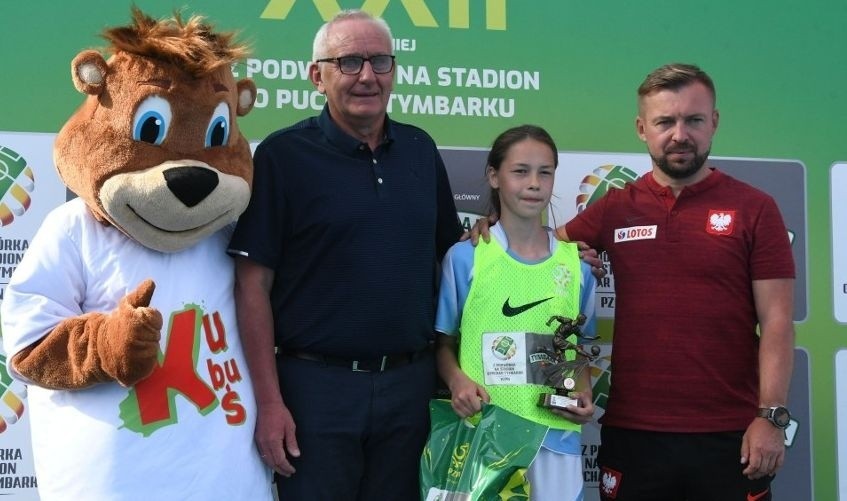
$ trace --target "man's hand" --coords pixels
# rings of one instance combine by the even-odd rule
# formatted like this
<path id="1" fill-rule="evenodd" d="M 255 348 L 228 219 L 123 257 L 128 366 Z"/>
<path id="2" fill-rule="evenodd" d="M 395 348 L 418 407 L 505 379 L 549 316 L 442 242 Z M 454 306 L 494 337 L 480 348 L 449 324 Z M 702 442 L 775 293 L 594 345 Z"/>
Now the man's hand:
<path id="1" fill-rule="evenodd" d="M 289 461 L 288 456 L 299 457 L 300 453 L 295 434 L 296 425 L 290 412 L 285 405 L 280 402 L 278 403 L 261 405 L 258 410 L 255 435 L 255 440 L 260 456 L 265 463 L 282 476 L 288 477 L 295 473 L 295 469 Z"/>
<path id="2" fill-rule="evenodd" d="M 606 275 L 606 271 L 603 265 L 603 261 L 599 257 L 598 251 L 590 247 L 584 242 L 579 241 L 577 245 L 580 250 L 579 255 L 582 260 L 591 266 L 592 273 L 596 278 L 601 279 Z"/>
<path id="3" fill-rule="evenodd" d="M 486 217 L 477 219 L 472 229 L 466 232 L 460 237 L 460 241 L 471 240 L 473 246 L 478 245 L 480 235 L 487 244 L 490 240 L 489 228 L 497 222 L 499 218 L 495 213 Z"/>
<path id="4" fill-rule="evenodd" d="M 783 464 L 785 451 L 784 442 L 785 438 L 784 431 L 774 426 L 767 420 L 756 417 L 748 427 L 743 437 L 741 451 L 741 464 L 746 466 L 742 473 L 752 480 L 768 475 L 774 475 Z"/>

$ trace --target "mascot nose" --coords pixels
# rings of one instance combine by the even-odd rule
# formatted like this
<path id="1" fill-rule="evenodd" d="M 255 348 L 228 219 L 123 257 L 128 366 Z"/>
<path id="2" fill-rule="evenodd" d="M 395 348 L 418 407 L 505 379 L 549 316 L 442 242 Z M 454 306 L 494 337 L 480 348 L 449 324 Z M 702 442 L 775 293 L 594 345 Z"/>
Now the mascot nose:
<path id="1" fill-rule="evenodd" d="M 192 207 L 198 204 L 216 188 L 219 182 L 219 178 L 215 172 L 209 169 L 201 167 L 184 166 L 180 167 L 175 167 L 165 170 L 163 174 L 167 185 L 171 192 L 182 202 L 188 207 Z"/>

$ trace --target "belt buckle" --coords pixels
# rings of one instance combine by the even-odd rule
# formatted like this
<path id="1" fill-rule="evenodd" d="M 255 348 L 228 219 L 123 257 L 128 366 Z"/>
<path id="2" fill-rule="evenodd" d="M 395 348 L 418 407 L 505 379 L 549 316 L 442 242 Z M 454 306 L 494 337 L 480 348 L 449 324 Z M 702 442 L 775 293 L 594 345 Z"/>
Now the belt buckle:
<path id="1" fill-rule="evenodd" d="M 359 368 L 359 361 L 355 359 L 352 363 L 352 368 L 350 369 L 354 372 L 373 372 L 374 369 Z M 378 372 L 384 372 L 385 370 L 388 359 L 388 355 L 385 355 L 380 358 L 380 364 Z"/>

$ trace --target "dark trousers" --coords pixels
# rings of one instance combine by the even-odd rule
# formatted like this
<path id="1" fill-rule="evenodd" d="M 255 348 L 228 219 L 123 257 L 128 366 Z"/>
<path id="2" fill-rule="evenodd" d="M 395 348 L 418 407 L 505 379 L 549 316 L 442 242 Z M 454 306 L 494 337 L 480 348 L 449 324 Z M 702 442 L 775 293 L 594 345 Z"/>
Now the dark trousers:
<path id="1" fill-rule="evenodd" d="M 407 365 L 382 372 L 354 372 L 349 369 L 296 358 L 280 357 L 277 362 L 282 396 L 294 418 L 301 456 L 292 460 L 296 473 L 288 478 L 276 476 L 279 499 L 286 501 L 310 500 L 350 501 L 407 501 L 419 499 L 419 467 L 421 454 L 429 432 L 429 400 L 434 390 L 435 372 L 433 356 L 430 354 Z"/>
<path id="2" fill-rule="evenodd" d="M 605 501 L 749 501 L 771 501 L 770 485 L 773 476 L 750 481 L 742 472 L 745 466 L 740 464 L 740 454 L 743 431 L 712 433 L 671 433 L 624 429 L 604 425 L 601 429 L 601 444 L 597 458 L 600 469 L 600 498 Z"/>

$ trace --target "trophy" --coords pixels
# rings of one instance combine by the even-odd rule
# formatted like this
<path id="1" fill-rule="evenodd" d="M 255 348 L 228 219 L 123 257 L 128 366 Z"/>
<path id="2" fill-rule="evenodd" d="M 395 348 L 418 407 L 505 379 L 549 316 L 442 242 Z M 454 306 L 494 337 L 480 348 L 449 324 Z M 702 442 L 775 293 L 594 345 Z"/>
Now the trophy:
<path id="1" fill-rule="evenodd" d="M 576 320 L 560 316 L 552 316 L 547 322 L 548 327 L 556 320 L 559 324 L 552 337 L 552 347 L 545 350 L 550 359 L 550 363 L 546 364 L 543 370 L 545 384 L 554 388 L 556 393 L 542 393 L 539 397 L 538 405 L 545 408 L 565 410 L 566 406 L 578 406 L 578 400 L 572 397 L 579 377 L 600 354 L 600 347 L 592 344 L 589 354 L 582 346 L 567 341 L 572 334 L 580 335 L 580 328 L 585 322 L 586 318 L 584 314 L 579 314 Z M 567 360 L 566 353 L 569 349 L 575 353 L 574 360 Z"/>

